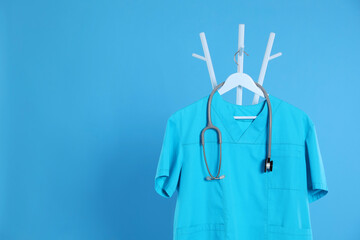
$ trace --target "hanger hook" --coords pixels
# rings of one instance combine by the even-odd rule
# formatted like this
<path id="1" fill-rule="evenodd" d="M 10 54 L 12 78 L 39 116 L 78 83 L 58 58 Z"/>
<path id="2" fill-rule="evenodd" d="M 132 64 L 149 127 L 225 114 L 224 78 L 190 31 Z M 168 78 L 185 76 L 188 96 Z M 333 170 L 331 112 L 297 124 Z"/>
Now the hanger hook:
<path id="1" fill-rule="evenodd" d="M 234 60 L 237 65 L 238 65 L 238 62 L 236 60 L 236 56 L 239 52 L 240 54 L 241 49 L 248 57 L 250 55 L 242 48 L 240 48 L 234 55 Z"/>

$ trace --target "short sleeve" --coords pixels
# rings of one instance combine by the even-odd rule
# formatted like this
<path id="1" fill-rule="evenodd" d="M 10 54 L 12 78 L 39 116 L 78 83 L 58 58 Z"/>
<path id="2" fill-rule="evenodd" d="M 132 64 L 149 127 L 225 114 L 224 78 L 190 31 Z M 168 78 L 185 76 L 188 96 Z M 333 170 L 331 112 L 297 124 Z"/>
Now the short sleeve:
<path id="1" fill-rule="evenodd" d="M 308 194 L 308 198 L 310 203 L 316 201 L 324 196 L 328 193 L 328 189 L 326 180 L 324 167 L 320 150 L 315 127 L 312 121 L 310 120 L 309 128 L 308 131 L 305 142 L 306 144 L 306 158 L 307 168 Z"/>
<path id="2" fill-rule="evenodd" d="M 166 127 L 159 159 L 155 177 L 155 189 L 158 194 L 166 198 L 170 198 L 172 196 L 176 189 L 180 175 L 182 158 L 181 157 L 181 139 L 179 125 L 176 120 L 172 115 L 167 121 Z"/>

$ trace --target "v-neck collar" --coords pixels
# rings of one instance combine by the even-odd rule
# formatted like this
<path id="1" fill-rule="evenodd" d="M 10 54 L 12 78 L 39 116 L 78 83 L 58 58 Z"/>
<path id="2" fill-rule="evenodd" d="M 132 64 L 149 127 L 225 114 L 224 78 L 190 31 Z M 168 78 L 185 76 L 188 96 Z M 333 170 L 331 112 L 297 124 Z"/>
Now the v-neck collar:
<path id="1" fill-rule="evenodd" d="M 259 135 L 264 131 L 267 126 L 268 114 L 268 108 L 266 100 L 262 101 L 257 104 L 253 105 L 239 105 L 231 103 L 223 99 L 223 97 L 216 91 L 213 97 L 211 106 L 211 110 L 217 114 L 221 121 L 224 127 L 227 131 L 231 137 L 234 142 L 255 142 Z M 245 120 L 246 121 L 252 121 L 248 126 L 244 128 L 240 128 L 238 121 L 245 121 L 243 120 L 235 119 L 234 120 L 234 116 L 258 116 L 252 120 Z M 272 113 L 276 109 L 277 103 L 269 93 L 269 97 L 272 108 Z"/>

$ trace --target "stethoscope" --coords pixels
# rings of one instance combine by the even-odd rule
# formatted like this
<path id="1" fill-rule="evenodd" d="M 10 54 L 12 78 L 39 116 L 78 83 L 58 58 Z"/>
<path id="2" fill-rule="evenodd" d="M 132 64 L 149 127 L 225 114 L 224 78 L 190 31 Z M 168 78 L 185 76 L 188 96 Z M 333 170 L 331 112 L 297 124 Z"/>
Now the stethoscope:
<path id="1" fill-rule="evenodd" d="M 226 176 L 224 175 L 219 176 L 221 167 L 222 155 L 221 147 L 222 141 L 221 133 L 220 129 L 212 124 L 211 117 L 211 104 L 214 93 L 226 82 L 224 81 L 216 86 L 212 91 L 208 99 L 207 108 L 207 126 L 202 130 L 201 135 L 201 144 L 203 148 L 204 158 L 206 166 L 210 176 L 208 176 L 204 179 L 209 180 L 218 180 L 222 179 Z M 219 151 L 220 156 L 218 172 L 215 178 L 211 173 L 209 169 L 206 157 L 205 150 L 205 144 L 204 137 L 206 130 L 210 129 L 214 129 L 217 133 L 218 137 Z M 269 159 L 271 159 L 271 144 L 272 122 L 272 114 L 271 105 L 268 94 L 262 86 L 256 82 L 254 83 L 260 88 L 264 95 L 266 99 L 268 108 L 268 137 L 267 152 L 267 156 L 265 160 L 264 168 L 264 172 L 272 171 L 273 165 L 273 161 Z"/>

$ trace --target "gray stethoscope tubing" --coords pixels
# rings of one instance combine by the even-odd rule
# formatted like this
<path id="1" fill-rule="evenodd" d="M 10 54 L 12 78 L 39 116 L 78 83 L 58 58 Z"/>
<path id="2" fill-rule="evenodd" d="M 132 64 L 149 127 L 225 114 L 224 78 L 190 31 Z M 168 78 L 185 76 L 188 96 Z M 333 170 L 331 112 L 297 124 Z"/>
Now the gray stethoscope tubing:
<path id="1" fill-rule="evenodd" d="M 210 176 L 206 176 L 206 180 L 213 180 L 217 179 L 218 180 L 222 179 L 226 176 L 224 174 L 219 177 L 221 166 L 222 156 L 222 152 L 221 148 L 222 140 L 221 131 L 217 127 L 212 124 L 211 117 L 211 104 L 214 93 L 226 82 L 222 82 L 215 87 L 212 91 L 208 99 L 207 108 L 207 126 L 202 130 L 201 135 L 201 144 L 203 148 L 204 158 L 206 166 Z M 214 177 L 209 169 L 206 157 L 205 150 L 205 145 L 204 136 L 207 129 L 214 129 L 217 133 L 218 137 L 219 151 L 220 156 L 219 165 L 218 171 L 216 176 Z M 263 87 L 256 82 L 254 83 L 260 88 L 264 95 L 266 99 L 268 108 L 268 117 L 269 115 L 268 122 L 269 126 L 268 131 L 267 157 L 265 163 L 264 171 L 267 172 L 267 170 L 272 171 L 273 161 L 271 161 L 271 145 L 272 123 L 272 115 L 271 104 L 267 93 Z"/>

